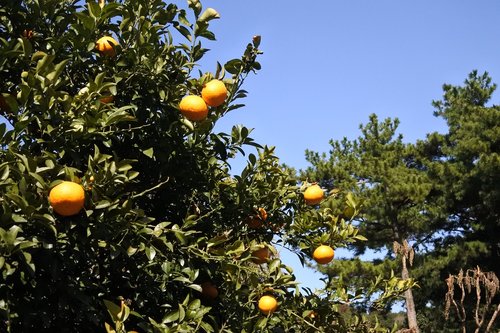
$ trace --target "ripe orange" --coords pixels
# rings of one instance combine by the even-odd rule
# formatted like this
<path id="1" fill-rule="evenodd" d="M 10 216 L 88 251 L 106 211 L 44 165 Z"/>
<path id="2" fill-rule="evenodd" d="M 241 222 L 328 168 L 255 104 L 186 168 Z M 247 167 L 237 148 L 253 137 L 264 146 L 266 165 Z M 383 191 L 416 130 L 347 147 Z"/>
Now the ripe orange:
<path id="1" fill-rule="evenodd" d="M 249 227 L 253 229 L 257 229 L 262 227 L 264 222 L 267 220 L 267 213 L 265 209 L 263 208 L 258 208 L 258 214 L 249 217 L 247 221 Z"/>
<path id="2" fill-rule="evenodd" d="M 263 222 L 259 217 L 255 216 L 250 216 L 252 217 L 248 217 L 247 222 L 249 228 L 254 229 L 258 229 L 262 227 L 263 226 Z"/>
<path id="3" fill-rule="evenodd" d="M 115 45 L 116 46 L 120 44 L 113 38 L 109 36 L 104 36 L 99 39 L 96 43 L 96 49 L 102 54 L 106 56 L 113 57 L 116 55 Z"/>
<path id="4" fill-rule="evenodd" d="M 275 311 L 276 311 L 278 307 L 277 301 L 273 296 L 267 295 L 265 295 L 260 298 L 258 303 L 258 307 L 261 312 L 266 315 L 271 314 Z"/>
<path id="5" fill-rule="evenodd" d="M 208 298 L 213 299 L 217 298 L 219 293 L 218 294 L 218 290 L 216 287 L 212 282 L 208 281 L 201 283 L 202 293 L 201 291 L 202 295 Z"/>
<path id="6" fill-rule="evenodd" d="M 104 96 L 99 99 L 100 102 L 104 104 L 108 104 L 113 102 L 114 100 L 114 96 L 112 95 L 106 95 L 108 96 Z"/>
<path id="7" fill-rule="evenodd" d="M 219 106 L 224 103 L 224 102 L 227 97 L 228 92 L 225 85 L 221 80 L 213 79 L 204 85 L 201 93 L 202 97 L 206 104 L 210 106 L 215 107 Z"/>
<path id="8" fill-rule="evenodd" d="M 264 221 L 268 220 L 267 219 L 268 214 L 267 213 L 265 209 L 263 208 L 258 208 L 258 216 Z"/>
<path id="9" fill-rule="evenodd" d="M 322 201 L 324 197 L 324 193 L 320 186 L 316 184 L 310 186 L 305 190 L 304 194 L 304 198 L 307 205 L 314 205 L 318 204 Z"/>
<path id="10" fill-rule="evenodd" d="M 183 98 L 179 104 L 179 108 L 181 112 L 188 120 L 195 121 L 202 121 L 207 117 L 208 113 L 208 108 L 204 100 L 200 97 L 196 95 L 188 95 Z"/>
<path id="11" fill-rule="evenodd" d="M 315 249 L 313 253 L 313 258 L 317 263 L 322 264 L 326 264 L 332 261 L 334 257 L 334 251 L 330 246 L 326 245 L 321 245 Z"/>
<path id="12" fill-rule="evenodd" d="M 55 212 L 60 215 L 65 216 L 70 216 L 78 214 L 83 207 L 84 206 L 85 196 L 84 190 L 82 186 L 74 182 L 64 181 L 52 188 L 49 194 L 49 202 Z"/>
<path id="13" fill-rule="evenodd" d="M 252 260 L 253 262 L 257 264 L 261 264 L 266 263 L 270 256 L 270 251 L 268 247 L 264 247 L 252 252 L 252 257 L 254 257 Z"/>

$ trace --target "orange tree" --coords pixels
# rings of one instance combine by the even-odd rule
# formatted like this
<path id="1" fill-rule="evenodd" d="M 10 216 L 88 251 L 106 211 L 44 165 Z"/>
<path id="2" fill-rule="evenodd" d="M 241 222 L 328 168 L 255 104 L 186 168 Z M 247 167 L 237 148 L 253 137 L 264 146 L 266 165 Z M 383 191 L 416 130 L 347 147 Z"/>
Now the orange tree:
<path id="1" fill-rule="evenodd" d="M 281 166 L 272 149 L 255 143 L 244 126 L 233 126 L 231 133 L 217 133 L 212 130 L 220 117 L 244 105 L 236 103 L 247 94 L 241 87 L 248 74 L 259 71 L 260 37 L 254 37 L 240 57 L 215 66 L 214 73 L 201 73 L 196 66 L 207 50 L 200 41 L 216 39 L 208 24 L 220 16 L 213 8 L 203 9 L 200 1 L 190 0 L 185 8 L 155 0 L 81 2 L 73 0 L 5 0 L 0 11 L 0 111 L 5 120 L 0 126 L 0 331 L 13 332 L 293 332 L 366 332 L 380 329 L 357 316 L 342 314 L 361 293 L 342 288 L 338 280 L 332 279 L 317 293 L 298 288 L 292 269 L 280 260 L 275 246 L 287 246 L 307 261 L 315 248 L 322 244 L 335 248 L 363 238 L 349 220 L 334 214 L 332 195 L 327 196 L 320 205 L 307 205 L 302 194 L 308 184 L 297 181 Z M 239 176 L 229 174 L 229 160 L 244 151 L 244 146 L 257 147 L 257 154 L 248 154 L 248 163 Z M 392 278 L 373 282 L 387 286 L 376 302 L 396 295 L 413 283 Z M 204 84 L 216 79 L 227 89 L 221 98 L 221 84 L 216 81 L 203 94 Z M 348 196 L 344 204 L 358 212 L 358 204 Z M 181 102 L 186 95 L 203 96 L 181 106 Z M 248 225 L 253 218 L 262 223 Z"/>

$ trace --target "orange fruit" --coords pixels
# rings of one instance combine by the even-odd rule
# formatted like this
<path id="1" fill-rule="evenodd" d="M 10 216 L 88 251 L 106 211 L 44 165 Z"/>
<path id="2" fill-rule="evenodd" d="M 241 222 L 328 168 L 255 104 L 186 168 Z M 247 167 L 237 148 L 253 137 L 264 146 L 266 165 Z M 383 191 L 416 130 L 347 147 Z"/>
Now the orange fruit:
<path id="1" fill-rule="evenodd" d="M 99 99 L 100 102 L 104 104 L 108 104 L 113 102 L 114 100 L 114 96 L 112 95 L 106 95 L 108 96 L 104 96 Z"/>
<path id="2" fill-rule="evenodd" d="M 227 96 L 228 91 L 225 85 L 221 80 L 213 79 L 204 85 L 201 94 L 203 99 L 207 105 L 214 107 L 221 106 L 219 105 L 223 104 Z"/>
<path id="3" fill-rule="evenodd" d="M 208 108 L 204 100 L 200 97 L 196 95 L 189 95 L 184 97 L 181 101 L 179 105 L 180 112 L 189 120 L 194 121 L 202 121 L 207 117 L 208 113 Z"/>
<path id="4" fill-rule="evenodd" d="M 267 213 L 265 209 L 263 208 L 258 208 L 258 214 L 255 215 L 248 218 L 247 222 L 249 227 L 253 229 L 257 229 L 262 227 L 263 226 L 263 222 L 267 220 Z"/>
<path id="5" fill-rule="evenodd" d="M 259 217 L 255 216 L 251 217 L 250 216 L 247 220 L 248 227 L 252 229 L 258 229 L 262 227 L 263 226 L 263 222 Z"/>
<path id="6" fill-rule="evenodd" d="M 218 290 L 216 287 L 212 282 L 206 281 L 201 284 L 202 291 L 202 295 L 208 298 L 213 299 L 217 298 L 219 293 L 218 294 Z"/>
<path id="7" fill-rule="evenodd" d="M 259 299 L 258 303 L 258 307 L 261 312 L 266 315 L 271 314 L 275 311 L 277 310 L 278 306 L 277 299 L 272 296 L 268 295 L 264 295 Z"/>
<path id="8" fill-rule="evenodd" d="M 267 219 L 268 214 L 267 213 L 265 209 L 263 208 L 258 208 L 258 216 L 264 221 L 268 220 Z"/>
<path id="9" fill-rule="evenodd" d="M 334 257 L 334 251 L 330 246 L 326 245 L 321 245 L 315 249 L 313 253 L 313 258 L 317 263 L 322 264 L 326 264 L 332 261 Z"/>
<path id="10" fill-rule="evenodd" d="M 268 247 L 264 247 L 252 252 L 252 257 L 254 257 L 252 260 L 253 262 L 257 264 L 261 264 L 266 263 L 270 256 L 270 251 Z"/>
<path id="11" fill-rule="evenodd" d="M 115 45 L 116 46 L 120 44 L 113 38 L 109 36 L 104 36 L 99 39 L 96 43 L 96 49 L 103 55 L 113 57 L 116 55 Z"/>
<path id="12" fill-rule="evenodd" d="M 324 197 L 324 193 L 320 186 L 316 184 L 310 186 L 305 190 L 304 194 L 304 198 L 307 205 L 314 205 L 318 204 L 322 201 Z"/>
<path id="13" fill-rule="evenodd" d="M 49 202 L 55 212 L 60 215 L 65 216 L 70 216 L 78 214 L 83 207 L 84 206 L 85 196 L 84 190 L 82 186 L 74 182 L 64 181 L 52 188 L 49 194 Z"/>

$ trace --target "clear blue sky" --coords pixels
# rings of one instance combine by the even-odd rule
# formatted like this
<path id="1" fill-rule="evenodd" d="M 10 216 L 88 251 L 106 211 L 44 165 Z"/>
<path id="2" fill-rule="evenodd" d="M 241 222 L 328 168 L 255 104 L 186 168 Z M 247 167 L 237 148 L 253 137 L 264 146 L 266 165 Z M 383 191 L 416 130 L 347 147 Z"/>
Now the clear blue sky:
<path id="1" fill-rule="evenodd" d="M 249 92 L 245 107 L 228 115 L 220 121 L 218 129 L 228 131 L 233 124 L 241 124 L 254 129 L 252 136 L 260 144 L 274 145 L 281 161 L 299 169 L 308 167 L 303 154 L 306 149 L 327 153 L 330 139 L 339 140 L 346 136 L 352 139 L 359 135 L 359 124 L 367 122 L 369 114 L 376 113 L 380 118 L 397 117 L 401 120 L 400 131 L 408 142 L 414 141 L 433 131 L 445 131 L 444 123 L 433 116 L 432 100 L 441 99 L 443 83 L 461 84 L 471 70 L 488 71 L 495 82 L 500 83 L 500 0 L 431 0 L 409 1 L 391 0 L 307 1 L 257 0 L 253 1 L 233 0 L 227 1 L 203 0 L 204 7 L 214 7 L 220 14 L 222 19 L 212 22 L 212 29 L 217 37 L 217 42 L 204 44 L 211 49 L 204 61 L 203 70 L 215 71 L 215 61 L 224 62 L 240 55 L 254 34 L 262 35 L 261 49 L 265 52 L 260 59 L 262 70 L 255 76 L 249 78 L 244 87 Z M 318 274 L 302 267 L 293 255 L 282 253 L 283 260 L 295 268 L 298 279 L 313 288 L 322 285 Z M 498 93 L 493 102 L 498 105 Z M 347 253 L 339 250 L 341 256 Z"/>

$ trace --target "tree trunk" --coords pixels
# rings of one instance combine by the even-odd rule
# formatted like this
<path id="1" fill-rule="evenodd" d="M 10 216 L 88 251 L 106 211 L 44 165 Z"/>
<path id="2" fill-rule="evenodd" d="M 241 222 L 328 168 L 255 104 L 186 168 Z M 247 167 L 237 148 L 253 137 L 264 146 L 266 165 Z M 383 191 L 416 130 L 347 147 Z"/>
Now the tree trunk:
<path id="1" fill-rule="evenodd" d="M 407 317 L 409 327 L 413 332 L 418 333 L 420 332 L 418 326 L 417 322 L 416 311 L 412 291 L 413 290 L 409 289 L 405 291 L 405 297 Z M 401 274 L 403 279 L 408 279 L 409 275 L 407 265 L 406 263 L 407 259 L 407 255 L 401 255 L 402 261 L 402 272 Z"/>

